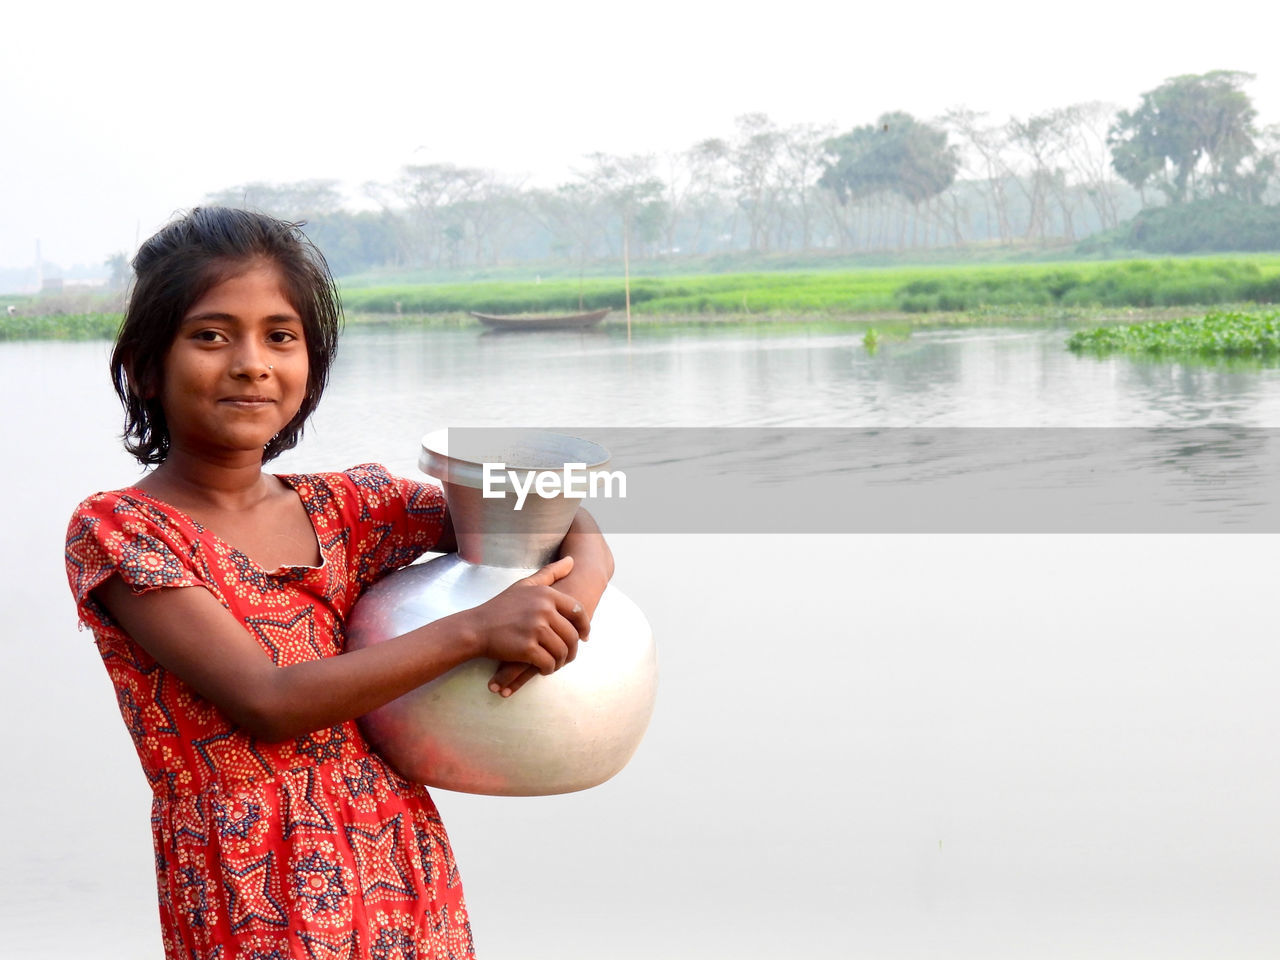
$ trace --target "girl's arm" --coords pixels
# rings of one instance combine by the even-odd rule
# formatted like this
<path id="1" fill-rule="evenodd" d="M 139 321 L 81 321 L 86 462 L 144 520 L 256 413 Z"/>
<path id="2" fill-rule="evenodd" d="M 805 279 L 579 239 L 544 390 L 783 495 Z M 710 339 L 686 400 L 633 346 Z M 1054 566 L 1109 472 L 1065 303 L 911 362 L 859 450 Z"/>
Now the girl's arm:
<path id="1" fill-rule="evenodd" d="M 556 588 L 579 600 L 586 609 L 588 618 L 592 616 L 614 572 L 613 556 L 596 522 L 586 510 L 579 509 L 560 547 L 559 558 L 572 557 L 574 562 L 571 572 L 558 582 Z"/>
<path id="2" fill-rule="evenodd" d="M 583 605 L 588 619 L 593 616 L 600 599 L 614 572 L 613 556 L 597 524 L 586 510 L 579 509 L 560 547 L 560 558 L 572 557 L 573 570 L 556 584 L 556 589 L 572 596 Z M 508 662 L 501 665 L 490 680 L 489 689 L 506 697 L 518 690 L 539 672 L 525 663 Z M 588 632 L 582 632 L 581 639 L 588 640 Z"/>
<path id="3" fill-rule="evenodd" d="M 588 615 L 579 601 L 551 585 L 568 580 L 575 561 L 564 557 L 520 581 L 482 605 L 446 617 L 382 643 L 361 650 L 280 668 L 232 615 L 203 587 L 185 587 L 134 594 L 118 576 L 111 576 L 94 593 L 128 635 L 162 665 L 219 708 L 234 723 L 253 736 L 274 743 L 361 716 L 475 656 L 510 661 L 547 675 L 574 658 L 578 639 L 589 627 Z"/>

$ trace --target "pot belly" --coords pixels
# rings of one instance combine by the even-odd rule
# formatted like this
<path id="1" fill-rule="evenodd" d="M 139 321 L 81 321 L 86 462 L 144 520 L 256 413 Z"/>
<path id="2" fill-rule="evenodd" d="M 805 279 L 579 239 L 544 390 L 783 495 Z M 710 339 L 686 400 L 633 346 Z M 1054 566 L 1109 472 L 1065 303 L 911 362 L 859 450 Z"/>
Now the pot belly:
<path id="1" fill-rule="evenodd" d="M 640 609 L 612 585 L 605 592 L 593 618 L 590 640 L 580 645 L 576 659 L 553 675 L 535 677 L 509 699 L 491 693 L 486 684 L 498 664 L 484 658 L 470 661 L 361 718 L 362 730 L 384 757 L 404 778 L 447 790 L 493 795 L 522 796 L 566 793 L 599 785 L 623 768 L 639 745 L 651 716 L 656 693 L 657 663 L 652 630 Z M 452 554 L 393 573 L 365 592 L 349 617 L 347 646 L 352 650 L 378 643 L 455 612 L 481 604 L 532 571 L 471 564 Z"/>

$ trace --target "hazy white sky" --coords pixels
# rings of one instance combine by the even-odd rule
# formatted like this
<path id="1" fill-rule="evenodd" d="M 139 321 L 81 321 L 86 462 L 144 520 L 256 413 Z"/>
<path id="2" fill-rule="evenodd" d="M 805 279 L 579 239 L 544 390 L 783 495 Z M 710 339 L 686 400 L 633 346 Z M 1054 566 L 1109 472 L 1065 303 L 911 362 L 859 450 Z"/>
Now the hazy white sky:
<path id="1" fill-rule="evenodd" d="M 1247 3 L 1189 8 L 1084 0 L 1069 5 L 1016 2 L 861 4 L 847 0 L 793 0 L 764 4 L 658 0 L 632 5 L 591 2 L 304 2 L 18 2 L 0 12 L 0 113 L 7 136 L 0 150 L 0 268 L 29 265 L 39 238 L 46 261 L 98 263 L 112 251 L 125 250 L 206 193 L 250 180 L 340 179 L 354 197 L 364 181 L 390 179 L 403 164 L 445 161 L 484 166 L 551 184 L 564 177 L 585 152 L 675 152 L 706 136 L 728 135 L 738 114 L 761 110 L 780 123 L 829 123 L 843 130 L 895 108 L 927 118 L 960 103 L 1002 119 L 1095 98 L 1127 106 L 1168 76 L 1222 68 L 1257 73 L 1250 90 L 1263 123 L 1280 122 L 1280 65 L 1276 65 L 1269 3 Z"/>

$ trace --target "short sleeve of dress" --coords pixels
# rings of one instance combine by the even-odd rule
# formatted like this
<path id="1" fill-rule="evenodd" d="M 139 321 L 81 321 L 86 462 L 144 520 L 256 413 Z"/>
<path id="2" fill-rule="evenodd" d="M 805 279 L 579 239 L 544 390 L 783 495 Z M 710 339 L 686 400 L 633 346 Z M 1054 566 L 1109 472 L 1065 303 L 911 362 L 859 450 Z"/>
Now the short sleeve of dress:
<path id="1" fill-rule="evenodd" d="M 344 471 L 343 476 L 354 487 L 359 507 L 362 534 L 355 545 L 357 564 L 356 578 L 362 589 L 388 573 L 411 563 L 424 553 L 433 550 L 441 540 L 446 524 L 446 510 L 443 494 L 438 486 L 391 475 L 381 464 L 363 464 Z"/>
<path id="2" fill-rule="evenodd" d="M 163 514 L 138 501 L 117 493 L 101 493 L 87 499 L 75 510 L 68 527 L 64 555 L 68 579 L 82 622 L 92 627 L 109 626 L 110 618 L 91 596 L 93 590 L 113 575 L 118 575 L 137 595 L 154 589 L 202 585 L 202 581 L 196 576 L 191 546 L 178 527 Z"/>

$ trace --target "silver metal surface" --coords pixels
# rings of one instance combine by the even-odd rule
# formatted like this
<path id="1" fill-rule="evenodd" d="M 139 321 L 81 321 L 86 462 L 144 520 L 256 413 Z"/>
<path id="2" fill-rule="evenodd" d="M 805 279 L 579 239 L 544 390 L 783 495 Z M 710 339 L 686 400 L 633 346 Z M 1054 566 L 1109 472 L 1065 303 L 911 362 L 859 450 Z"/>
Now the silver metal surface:
<path id="1" fill-rule="evenodd" d="M 484 496 L 484 464 L 501 464 L 514 471 L 562 470 L 567 463 L 583 464 L 587 472 L 602 470 L 609 462 L 608 450 L 589 440 L 543 431 L 516 429 L 437 430 L 423 438 L 419 467 L 442 482 L 457 537 L 459 555 L 473 563 L 518 568 L 538 567 L 552 561 L 581 501 L 561 496 L 544 497 L 531 490 L 521 503 L 506 473 L 491 475 L 502 480 L 491 484 L 491 492 L 501 491 L 502 497 Z"/>
<path id="2" fill-rule="evenodd" d="M 612 585 L 605 592 L 593 618 L 590 640 L 580 645 L 576 660 L 550 676 L 537 676 L 509 699 L 488 691 L 487 682 L 498 664 L 490 660 L 474 659 L 361 718 L 361 726 L 373 745 L 406 779 L 456 791 L 507 796 L 549 795 L 585 789 L 603 782 L 623 768 L 638 746 L 650 719 L 656 694 L 657 662 L 652 630 L 640 609 Z M 347 648 L 359 649 L 408 632 L 427 623 L 483 603 L 554 556 L 579 501 L 543 497 L 543 513 L 516 513 L 512 499 L 480 499 L 478 488 L 462 481 L 463 470 L 424 443 L 423 468 L 442 479 L 456 530 L 472 533 L 472 554 L 489 562 L 473 562 L 463 555 L 449 555 L 396 572 L 369 589 L 354 608 L 348 622 Z M 549 525 L 558 510 L 563 519 L 557 533 Z M 543 460 L 538 469 L 554 468 Z"/>

